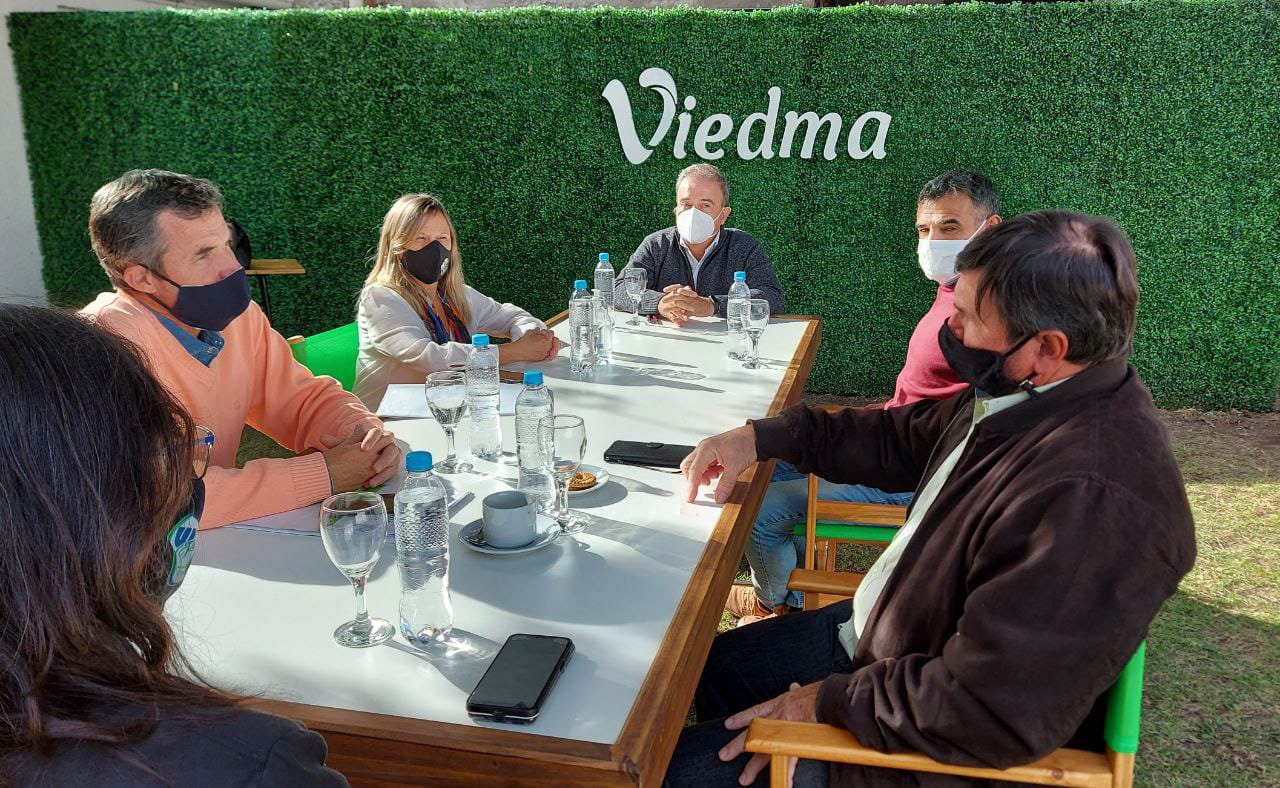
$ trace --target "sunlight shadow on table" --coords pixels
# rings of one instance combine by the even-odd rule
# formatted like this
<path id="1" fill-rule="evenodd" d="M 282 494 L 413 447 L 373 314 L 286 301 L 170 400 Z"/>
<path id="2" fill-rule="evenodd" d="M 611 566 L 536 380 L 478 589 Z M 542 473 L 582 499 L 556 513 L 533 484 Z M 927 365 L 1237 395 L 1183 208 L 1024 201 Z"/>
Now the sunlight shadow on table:
<path id="1" fill-rule="evenodd" d="M 424 661 L 439 671 L 447 680 L 464 693 L 471 693 L 500 648 L 501 644 L 477 634 L 455 627 L 451 632 L 446 642 L 429 646 L 427 650 L 419 650 L 396 639 L 388 640 L 384 646 L 413 656 Z"/>
<path id="2" fill-rule="evenodd" d="M 628 488 L 617 481 L 611 476 L 610 480 L 605 484 L 591 491 L 571 496 L 569 500 L 570 508 L 575 510 L 605 507 L 620 502 L 628 496 Z"/>
<path id="3" fill-rule="evenodd" d="M 549 547 L 526 554 L 507 556 L 468 556 L 464 569 L 460 555 L 457 572 L 450 566 L 450 585 L 453 593 L 527 619 L 587 624 L 620 624 L 648 622 L 660 618 L 663 612 L 645 606 L 615 604 L 609 601 L 625 594 L 625 589 L 640 587 L 651 580 L 655 572 L 679 576 L 677 569 L 643 560 L 643 555 L 628 555 L 613 551 L 609 557 L 594 549 L 591 540 L 563 534 Z M 538 579 L 514 585 L 511 578 L 518 565 L 519 576 Z M 579 588 L 593 588 L 596 593 L 584 598 Z M 662 552 L 670 552 L 674 547 L 666 546 Z M 585 511 L 578 515 L 587 518 Z"/>
<path id="4" fill-rule="evenodd" d="M 320 538 L 315 535 L 280 534 L 265 532 L 255 534 L 255 539 L 261 540 L 262 549 L 246 551 L 233 539 L 234 533 L 229 528 L 224 537 L 222 530 L 201 531 L 198 538 L 195 564 L 225 571 L 252 576 L 271 581 L 312 586 L 347 586 L 351 583 L 330 561 Z M 394 544 L 389 540 L 369 578 L 370 583 L 386 573 L 394 563 Z M 282 562 L 281 555 L 289 556 L 288 560 Z"/>
<path id="5" fill-rule="evenodd" d="M 718 344 L 716 340 L 691 335 L 687 333 L 683 334 L 660 332 L 620 326 L 615 329 L 615 331 L 624 331 L 628 333 L 664 339 L 670 339 L 682 341 Z"/>
<path id="6" fill-rule="evenodd" d="M 642 481 L 618 474 L 616 471 L 611 470 L 611 480 L 626 488 L 627 491 L 642 494 L 647 494 L 662 497 L 672 497 L 673 493 L 671 491 L 651 485 Z"/>
<path id="7" fill-rule="evenodd" d="M 613 355 L 615 361 L 622 361 L 628 363 L 642 365 L 662 365 L 687 368 L 695 368 L 695 365 L 677 362 L 672 360 L 614 350 Z"/>
<path id="8" fill-rule="evenodd" d="M 690 538 L 630 523 L 626 523 L 589 512 L 578 512 L 578 517 L 586 523 L 586 533 L 625 545 L 648 557 L 660 562 L 666 566 L 681 570 L 691 569 L 698 561 L 700 543 Z"/>

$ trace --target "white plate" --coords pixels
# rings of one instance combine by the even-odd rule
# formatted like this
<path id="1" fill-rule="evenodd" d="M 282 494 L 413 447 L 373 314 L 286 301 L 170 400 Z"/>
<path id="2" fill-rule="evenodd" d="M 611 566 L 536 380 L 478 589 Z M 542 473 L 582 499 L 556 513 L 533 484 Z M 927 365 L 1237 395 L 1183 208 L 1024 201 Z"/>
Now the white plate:
<path id="1" fill-rule="evenodd" d="M 603 468 L 596 466 L 583 464 L 579 466 L 578 470 L 592 473 L 596 475 L 597 479 L 596 484 L 591 487 L 581 490 L 568 490 L 568 496 L 574 497 L 592 492 L 598 489 L 607 483 L 610 477 L 608 471 Z"/>
<path id="2" fill-rule="evenodd" d="M 536 535 L 530 543 L 515 548 L 499 548 L 486 545 L 476 545 L 466 538 L 481 531 L 483 527 L 483 519 L 479 518 L 463 526 L 458 535 L 459 540 L 463 546 L 480 553 L 491 555 L 516 555 L 531 552 L 542 548 L 554 542 L 561 532 L 559 526 L 550 515 L 538 514 L 536 525 Z"/>

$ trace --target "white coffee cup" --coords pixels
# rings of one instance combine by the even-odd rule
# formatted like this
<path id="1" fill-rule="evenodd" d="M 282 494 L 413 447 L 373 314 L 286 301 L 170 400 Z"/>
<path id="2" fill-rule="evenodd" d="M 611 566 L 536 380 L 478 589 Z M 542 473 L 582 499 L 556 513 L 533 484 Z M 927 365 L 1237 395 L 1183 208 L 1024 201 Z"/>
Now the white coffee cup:
<path id="1" fill-rule="evenodd" d="M 489 494 L 482 500 L 483 532 L 485 541 L 491 546 L 497 548 L 512 548 L 524 546 L 532 541 L 536 534 L 536 513 L 534 504 L 525 493 L 513 490 L 507 490 Z"/>

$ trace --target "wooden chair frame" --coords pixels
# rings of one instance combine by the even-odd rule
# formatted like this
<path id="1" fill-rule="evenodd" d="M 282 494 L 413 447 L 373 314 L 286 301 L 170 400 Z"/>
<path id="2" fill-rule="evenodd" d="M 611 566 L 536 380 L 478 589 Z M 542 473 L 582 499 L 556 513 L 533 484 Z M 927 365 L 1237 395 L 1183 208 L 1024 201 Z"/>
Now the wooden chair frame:
<path id="1" fill-rule="evenodd" d="M 1131 788 L 1139 735 L 1146 642 L 1139 646 L 1109 691 L 1104 732 L 1105 754 L 1063 747 L 1031 763 L 1006 769 L 963 766 L 942 763 L 920 753 L 884 753 L 864 746 L 847 730 L 826 724 L 793 722 L 763 718 L 753 720 L 748 730 L 746 751 L 770 755 L 771 786 L 786 786 L 789 756 L 874 767 L 947 774 L 992 780 L 1087 788 Z"/>
<path id="2" fill-rule="evenodd" d="M 745 750 L 770 755 L 771 785 L 778 788 L 787 786 L 788 757 L 795 757 L 875 767 L 948 774 L 993 780 L 1087 788 L 1131 788 L 1139 733 L 1146 642 L 1142 643 L 1109 691 L 1104 736 L 1108 748 L 1105 753 L 1062 748 L 1032 763 L 1007 769 L 959 766 L 941 763 L 921 753 L 883 753 L 864 746 L 847 730 L 830 725 L 757 718 L 750 723 Z M 789 587 L 806 592 L 806 610 L 811 595 L 850 596 L 864 578 L 862 574 L 806 569 L 794 569 Z M 816 485 L 811 483 L 811 502 Z"/>
<path id="3" fill-rule="evenodd" d="M 841 543 L 886 545 L 905 521 L 906 507 L 897 505 L 841 502 L 823 500 L 818 497 L 819 477 L 810 473 L 808 481 L 808 499 L 804 529 L 805 543 L 804 567 L 792 571 L 787 587 L 804 593 L 804 610 L 813 610 L 839 597 L 852 596 L 861 575 L 835 571 L 836 547 Z"/>

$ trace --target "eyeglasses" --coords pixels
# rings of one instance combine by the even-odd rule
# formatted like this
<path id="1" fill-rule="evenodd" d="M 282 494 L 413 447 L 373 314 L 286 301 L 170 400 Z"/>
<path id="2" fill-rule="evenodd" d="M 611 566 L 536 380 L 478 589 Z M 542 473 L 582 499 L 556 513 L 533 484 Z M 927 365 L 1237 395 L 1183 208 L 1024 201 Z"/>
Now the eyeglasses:
<path id="1" fill-rule="evenodd" d="M 203 479 L 208 468 L 215 440 L 214 433 L 209 428 L 202 425 L 195 425 L 194 431 L 195 435 L 193 443 L 193 471 L 196 479 Z"/>

